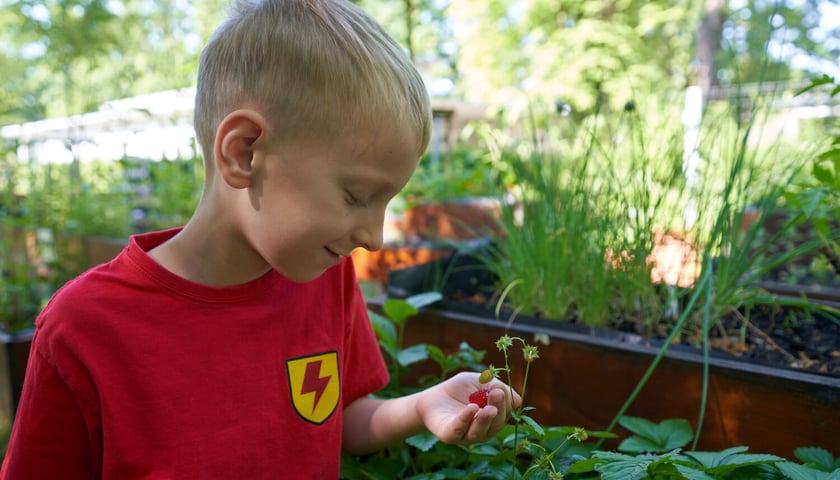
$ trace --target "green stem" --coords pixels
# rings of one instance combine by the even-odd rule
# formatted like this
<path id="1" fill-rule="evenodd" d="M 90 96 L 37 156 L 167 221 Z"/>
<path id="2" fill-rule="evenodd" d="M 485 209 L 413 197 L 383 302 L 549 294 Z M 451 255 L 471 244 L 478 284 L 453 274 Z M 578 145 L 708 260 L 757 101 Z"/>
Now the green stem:
<path id="1" fill-rule="evenodd" d="M 527 382 L 528 379 L 531 362 L 529 360 L 527 363 L 526 361 L 526 366 L 523 381 L 522 390 L 520 396 L 521 401 L 521 405 L 525 405 L 525 397 Z"/>
<path id="2" fill-rule="evenodd" d="M 704 268 L 699 281 L 700 285 L 694 291 L 687 305 L 670 335 L 664 343 L 649 367 L 631 394 L 619 410 L 605 431 L 609 433 L 614 429 L 620 419 L 627 411 L 648 381 L 664 356 L 673 341 L 681 331 L 701 293 L 706 284 L 711 281 L 712 272 L 710 268 Z M 600 448 L 606 438 L 600 438 L 595 447 Z"/>
<path id="3" fill-rule="evenodd" d="M 699 440 L 703 424 L 707 404 L 709 377 L 709 349 L 710 351 L 709 337 L 712 297 L 712 281 L 708 280 L 704 282 L 705 292 L 705 300 L 703 316 L 703 374 L 701 402 L 697 426 L 694 439 L 692 445 L 692 450 L 696 450 Z M 704 256 L 704 270 L 711 270 L 711 261 L 707 252 Z"/>

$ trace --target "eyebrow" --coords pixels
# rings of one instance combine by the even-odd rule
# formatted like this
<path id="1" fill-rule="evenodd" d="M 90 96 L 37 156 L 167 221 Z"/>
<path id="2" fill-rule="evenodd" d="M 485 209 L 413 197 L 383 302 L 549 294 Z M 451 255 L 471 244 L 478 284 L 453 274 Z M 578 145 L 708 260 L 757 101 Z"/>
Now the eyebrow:
<path id="1" fill-rule="evenodd" d="M 354 186 L 364 184 L 365 187 L 369 186 L 373 186 L 376 193 L 388 193 L 394 195 L 400 192 L 403 188 L 399 188 L 384 176 L 362 172 L 355 170 L 350 170 L 344 173 L 343 183 L 347 185 Z"/>

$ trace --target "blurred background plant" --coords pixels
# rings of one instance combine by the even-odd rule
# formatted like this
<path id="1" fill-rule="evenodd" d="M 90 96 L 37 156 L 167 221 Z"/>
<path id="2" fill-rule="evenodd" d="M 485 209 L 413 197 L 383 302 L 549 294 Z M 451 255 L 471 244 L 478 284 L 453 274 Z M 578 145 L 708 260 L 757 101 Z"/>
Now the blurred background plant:
<path id="1" fill-rule="evenodd" d="M 498 280 L 497 289 L 515 312 L 552 319 L 571 320 L 594 326 L 627 326 L 641 334 L 663 334 L 680 314 L 687 294 L 702 271 L 701 260 L 705 254 L 713 259 L 714 278 L 712 318 L 740 309 L 747 311 L 761 305 L 780 305 L 825 311 L 801 299 L 781 299 L 766 292 L 758 283 L 780 267 L 788 267 L 803 258 L 818 258 L 840 235 L 837 224 L 821 220 L 838 214 L 838 203 L 821 200 L 838 192 L 828 183 L 817 201 L 812 191 L 793 204 L 785 194 L 797 185 L 801 193 L 827 174 L 823 165 L 825 137 L 813 142 L 760 142 L 755 138 L 762 134 L 758 123 L 740 121 L 741 116 L 724 108 L 717 114 L 709 110 L 696 147 L 699 161 L 694 171 L 688 171 L 685 131 L 675 110 L 649 110 L 643 104 L 620 114 L 598 117 L 583 123 L 575 136 L 553 136 L 554 129 L 543 128 L 540 139 L 524 136 L 513 138 L 508 132 L 486 127 L 483 133 L 496 163 L 516 177 L 515 188 L 506 192 L 516 199 L 504 207 L 501 223 L 503 232 L 487 259 Z M 769 218 L 791 210 L 797 214 L 768 230 Z M 798 228 L 806 221 L 821 225 L 822 231 L 810 229 L 802 239 Z M 813 265 L 799 265 L 800 275 L 807 275 Z M 803 208 L 802 198 L 812 198 L 812 208 Z"/>
<path id="2" fill-rule="evenodd" d="M 56 289 L 90 265 L 89 238 L 109 238 L 123 243 L 131 233 L 181 225 L 189 218 L 202 188 L 203 174 L 197 167 L 198 158 L 156 162 L 127 159 L 120 161 L 83 162 L 77 165 L 44 163 L 20 162 L 14 152 L 6 150 L 0 161 L 6 184 L 0 194 L 0 245 L 4 254 L 0 258 L 0 329 L 13 332 L 28 327 Z"/>
<path id="3" fill-rule="evenodd" d="M 458 146 L 445 158 L 433 161 L 430 154 L 423 155 L 418 168 L 396 201 L 400 205 L 396 208 L 409 208 L 418 204 L 456 200 L 467 198 L 494 196 L 498 193 L 491 170 L 481 151 L 472 146 Z"/>

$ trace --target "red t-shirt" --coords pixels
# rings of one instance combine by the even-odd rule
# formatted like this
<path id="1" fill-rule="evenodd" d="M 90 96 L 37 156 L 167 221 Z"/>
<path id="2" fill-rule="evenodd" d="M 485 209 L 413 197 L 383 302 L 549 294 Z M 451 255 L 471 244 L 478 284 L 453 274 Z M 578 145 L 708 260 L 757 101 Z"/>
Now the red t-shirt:
<path id="1" fill-rule="evenodd" d="M 136 236 L 114 261 L 94 269 L 67 284 L 54 297 L 38 319 L 25 383 L 1 477 L 6 480 L 141 479 L 337 479 L 341 447 L 342 407 L 385 386 L 388 377 L 349 258 L 310 283 L 297 284 L 273 271 L 246 285 L 219 288 L 195 284 L 165 270 L 145 253 L 175 234 L 175 230 Z"/>

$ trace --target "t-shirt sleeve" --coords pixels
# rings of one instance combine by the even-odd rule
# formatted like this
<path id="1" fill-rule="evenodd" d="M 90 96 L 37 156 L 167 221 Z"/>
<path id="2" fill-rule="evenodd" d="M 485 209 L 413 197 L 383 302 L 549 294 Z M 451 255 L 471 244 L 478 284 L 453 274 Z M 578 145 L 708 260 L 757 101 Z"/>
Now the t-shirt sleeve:
<path id="1" fill-rule="evenodd" d="M 60 478 L 70 480 L 100 478 L 94 465 L 95 459 L 87 426 L 76 398 L 63 380 L 37 349 L 33 348 L 27 368 L 23 391 L 0 476 L 4 480 Z M 35 347 L 38 340 L 36 334 Z"/>
<path id="2" fill-rule="evenodd" d="M 368 314 L 368 310 L 355 275 L 351 258 L 347 257 L 344 278 L 345 283 L 346 327 L 343 377 L 343 405 L 346 406 L 361 397 L 375 392 L 383 388 L 389 382 L 389 375 Z"/>

